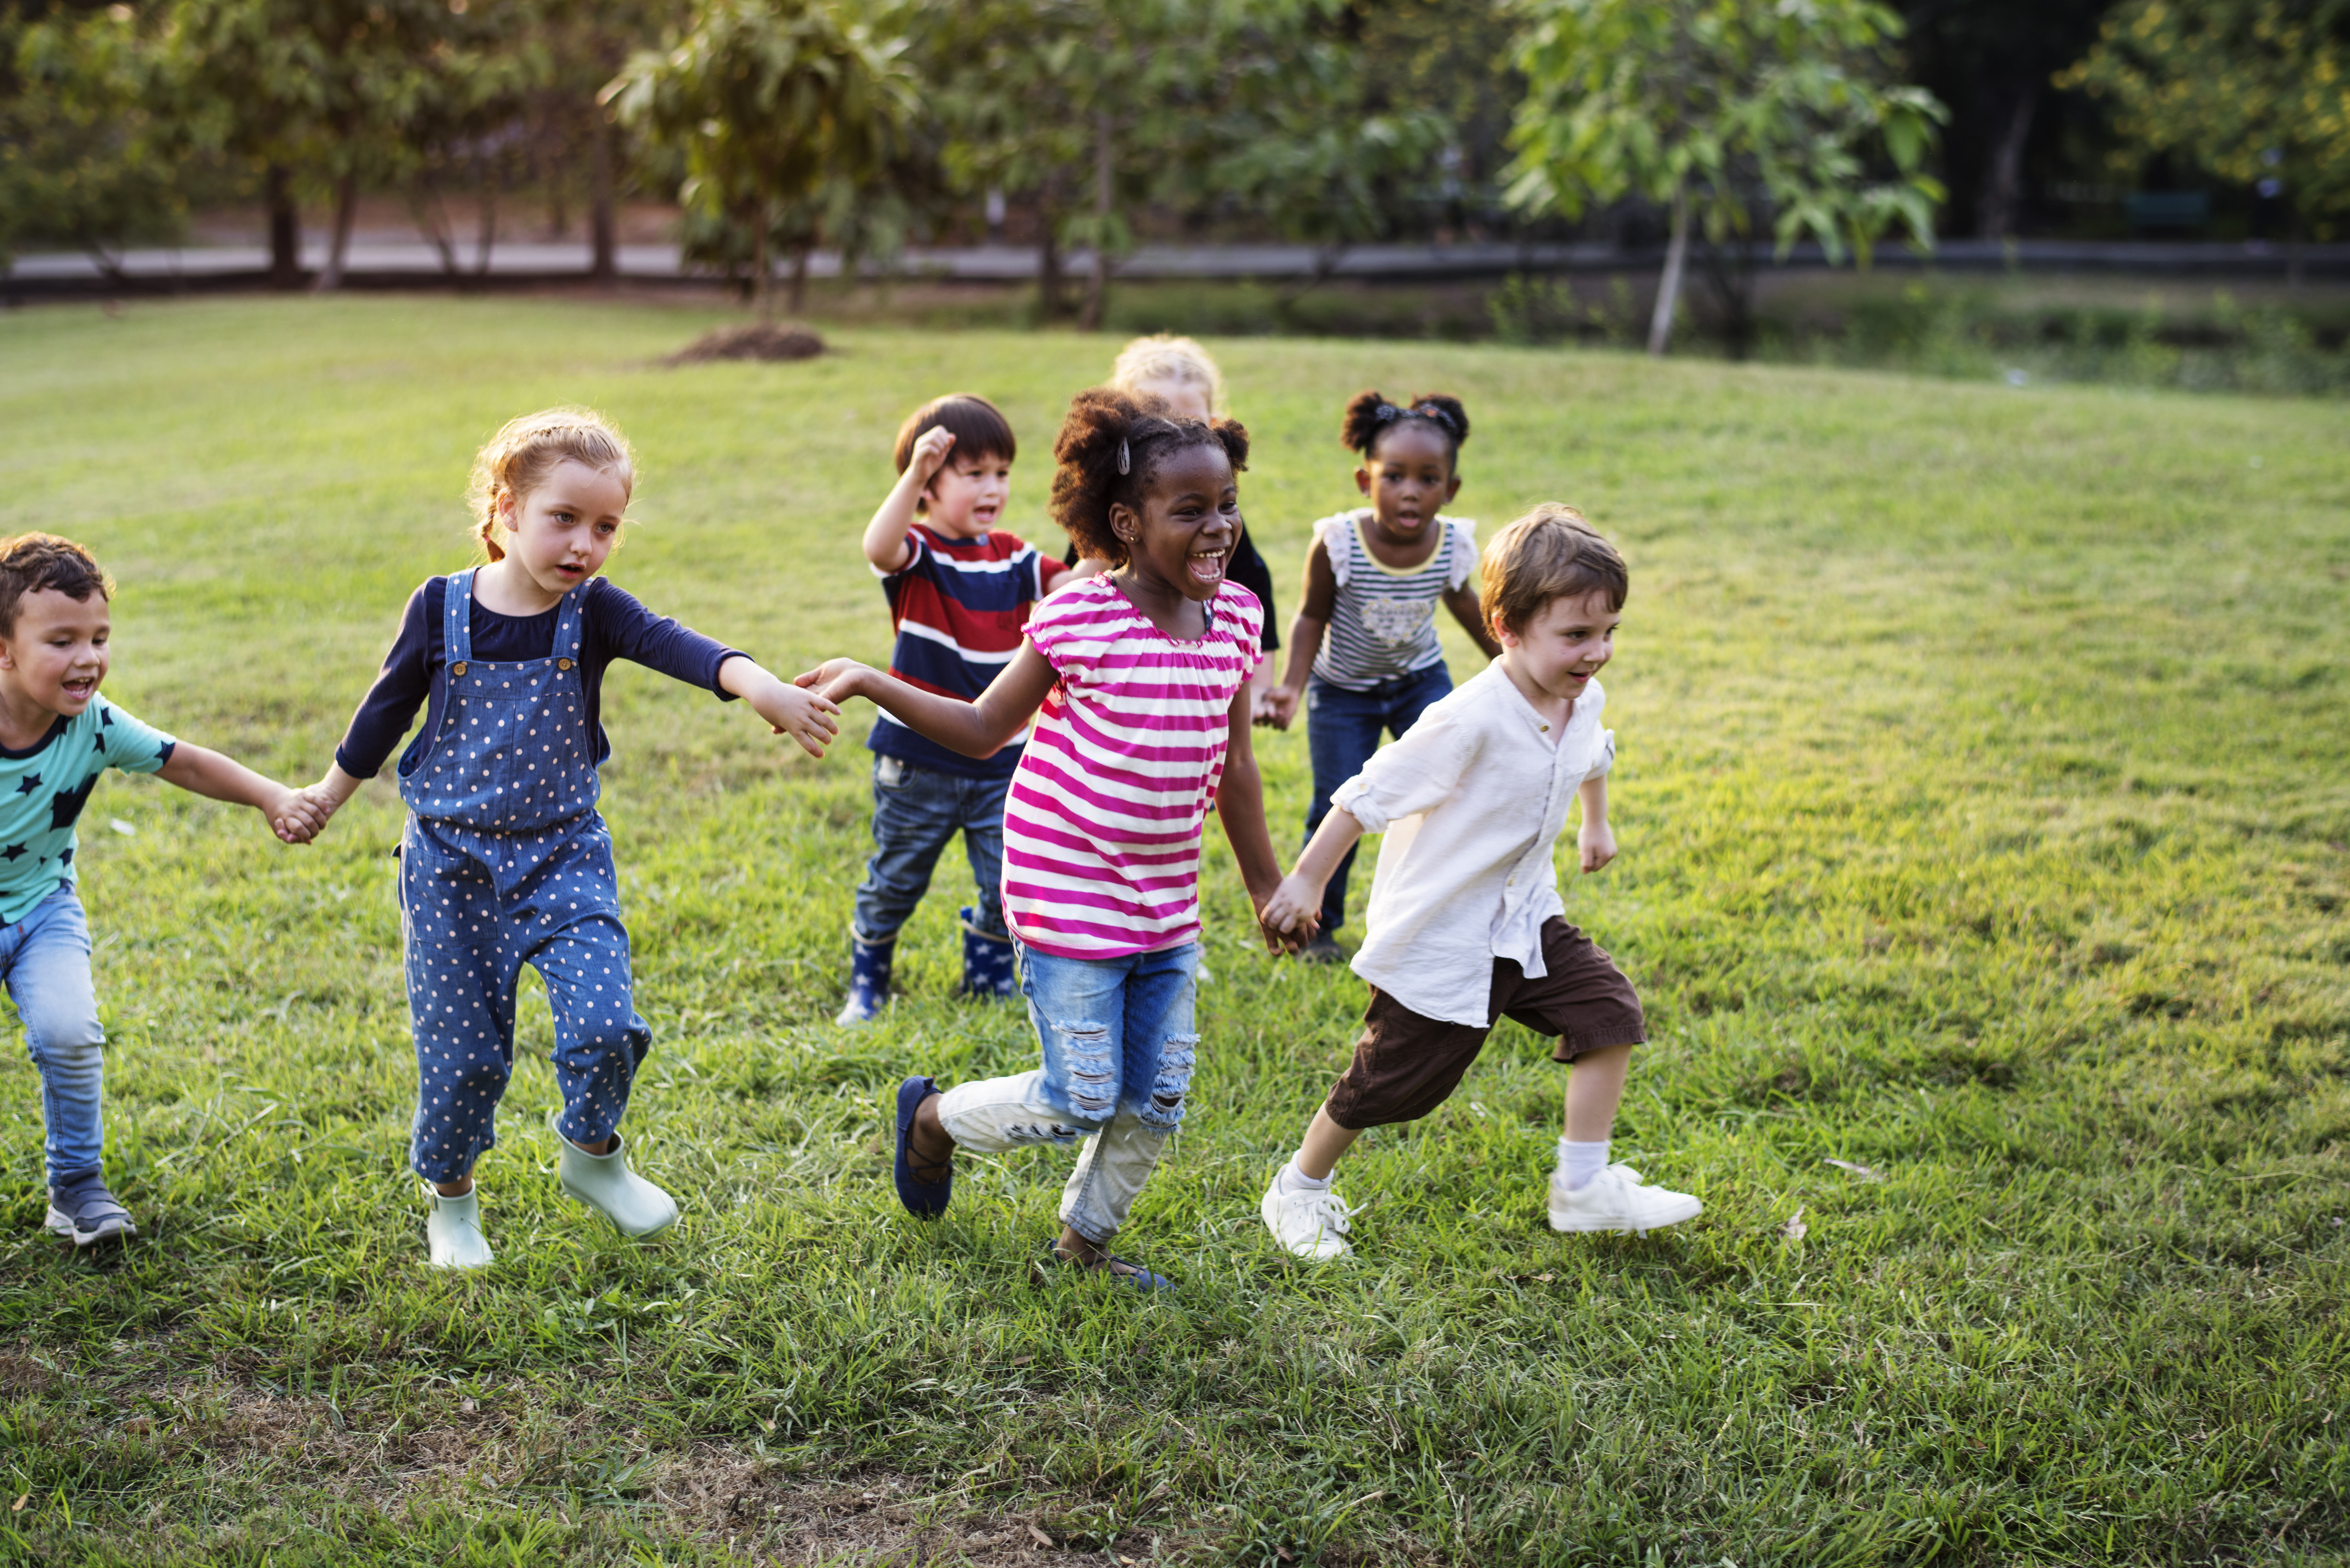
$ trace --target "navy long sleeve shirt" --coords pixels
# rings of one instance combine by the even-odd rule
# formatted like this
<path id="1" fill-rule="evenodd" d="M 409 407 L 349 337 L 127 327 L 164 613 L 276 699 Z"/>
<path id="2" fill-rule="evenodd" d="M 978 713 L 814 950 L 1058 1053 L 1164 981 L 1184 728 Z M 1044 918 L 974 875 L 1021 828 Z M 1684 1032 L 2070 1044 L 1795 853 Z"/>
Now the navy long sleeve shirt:
<path id="1" fill-rule="evenodd" d="M 409 600 L 396 641 L 336 753 L 337 764 L 357 779 L 375 776 L 407 732 L 420 705 L 428 705 L 426 722 L 400 762 L 403 774 L 419 760 L 441 724 L 444 698 L 446 576 L 432 576 Z M 625 659 L 731 700 L 717 685 L 719 670 L 738 651 L 652 612 L 608 580 L 597 576 L 584 587 L 580 666 L 598 766 L 609 756 L 609 745 L 600 724 L 600 681 L 609 662 Z M 469 630 L 473 659 L 494 663 L 550 658 L 560 606 L 529 618 L 508 617 L 490 609 L 473 598 Z"/>

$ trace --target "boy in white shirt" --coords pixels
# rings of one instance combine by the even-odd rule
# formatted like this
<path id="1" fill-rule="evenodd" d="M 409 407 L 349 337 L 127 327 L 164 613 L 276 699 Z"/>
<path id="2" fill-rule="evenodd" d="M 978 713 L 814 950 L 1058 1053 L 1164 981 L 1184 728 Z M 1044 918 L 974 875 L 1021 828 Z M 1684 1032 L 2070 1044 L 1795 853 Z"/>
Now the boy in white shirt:
<path id="1" fill-rule="evenodd" d="M 1332 795 L 1333 809 L 1263 913 L 1268 929 L 1313 926 L 1326 880 L 1363 833 L 1386 832 L 1367 913 L 1367 936 L 1351 967 L 1375 987 L 1355 1056 L 1263 1200 L 1262 1216 L 1284 1249 L 1309 1260 L 1346 1256 L 1350 1211 L 1331 1189 L 1334 1165 L 1365 1128 L 1418 1120 L 1451 1095 L 1500 1016 L 1559 1038 L 1554 1059 L 1573 1064 L 1547 1211 L 1556 1231 L 1648 1231 L 1699 1215 L 1698 1198 L 1641 1185 L 1638 1172 L 1607 1162 L 1608 1139 L 1633 1046 L 1645 1041 L 1644 1016 L 1635 990 L 1608 956 L 1565 919 L 1551 852 L 1579 797 L 1581 869 L 1596 873 L 1617 854 L 1607 819 L 1606 775 L 1613 763 L 1613 734 L 1598 724 L 1606 698 L 1595 676 L 1608 660 L 1629 582 L 1623 558 L 1569 506 L 1547 503 L 1511 524 L 1489 545 L 1482 565 L 1483 614 L 1505 650 L 1489 668 L 1439 701 Z"/>

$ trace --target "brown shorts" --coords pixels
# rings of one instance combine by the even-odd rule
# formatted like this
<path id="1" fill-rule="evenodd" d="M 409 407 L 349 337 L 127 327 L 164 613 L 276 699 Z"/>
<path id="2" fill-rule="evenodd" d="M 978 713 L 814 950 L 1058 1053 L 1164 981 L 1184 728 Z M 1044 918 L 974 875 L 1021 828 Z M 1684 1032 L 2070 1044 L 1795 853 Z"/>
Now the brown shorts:
<path id="1" fill-rule="evenodd" d="M 1508 1017 L 1540 1033 L 1559 1037 L 1553 1059 L 1566 1063 L 1587 1052 L 1646 1041 L 1644 1016 L 1636 991 L 1607 954 L 1562 918 L 1546 920 L 1541 933 L 1545 976 L 1527 980 L 1516 961 L 1495 960 L 1485 1026 L 1453 1023 L 1420 1016 L 1375 987 L 1353 1063 L 1331 1089 L 1326 1107 L 1333 1122 L 1352 1131 L 1415 1120 L 1430 1113 L 1453 1093 L 1500 1017 Z"/>

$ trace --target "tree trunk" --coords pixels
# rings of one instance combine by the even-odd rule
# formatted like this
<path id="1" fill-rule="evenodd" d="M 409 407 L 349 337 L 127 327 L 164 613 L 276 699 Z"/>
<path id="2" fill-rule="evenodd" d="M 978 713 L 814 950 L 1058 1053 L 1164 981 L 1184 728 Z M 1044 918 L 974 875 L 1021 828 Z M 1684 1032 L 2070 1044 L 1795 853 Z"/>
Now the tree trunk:
<path id="1" fill-rule="evenodd" d="M 344 174 L 337 182 L 335 216 L 330 247 L 326 265 L 313 285 L 314 292 L 332 292 L 341 287 L 349 240 L 354 220 L 358 191 L 358 178 L 355 171 Z"/>
<path id="2" fill-rule="evenodd" d="M 795 318 L 803 315 L 812 246 L 803 244 L 794 247 L 788 289 L 788 310 Z"/>
<path id="3" fill-rule="evenodd" d="M 268 277 L 272 287 L 289 290 L 298 288 L 302 282 L 298 208 L 293 196 L 291 172 L 281 165 L 272 164 L 265 171 L 265 189 L 269 222 L 271 262 Z"/>
<path id="4" fill-rule="evenodd" d="M 430 174 L 420 174 L 409 189 L 409 203 L 413 221 L 434 246 L 440 256 L 444 276 L 454 278 L 460 275 L 460 267 L 445 203 L 442 199 L 437 183 Z"/>
<path id="5" fill-rule="evenodd" d="M 474 269 L 476 278 L 488 275 L 496 230 L 500 177 L 497 166 L 492 160 L 476 159 L 478 201 L 478 245 Z"/>
<path id="6" fill-rule="evenodd" d="M 2298 204 L 2296 201 L 2289 206 L 2286 278 L 2289 293 L 2299 294 L 2304 279 L 2303 223 Z M 2287 193 L 2289 202 L 2293 194 L 2290 190 Z"/>
<path id="7" fill-rule="evenodd" d="M 1050 203 L 1046 202 L 1040 210 L 1041 234 L 1038 274 L 1040 318 L 1046 321 L 1057 319 L 1062 312 L 1063 279 L 1056 216 Z"/>
<path id="8" fill-rule="evenodd" d="M 1110 265 L 1109 231 L 1113 204 L 1113 144 L 1111 115 L 1106 109 L 1096 114 L 1095 232 L 1087 287 L 1078 325 L 1081 331 L 1091 332 L 1099 329 L 1105 305 Z"/>
<path id="9" fill-rule="evenodd" d="M 2040 78 L 2030 78 L 2018 95 L 1996 144 L 1978 201 L 1977 229 L 1979 238 L 2002 241 L 2012 235 L 2021 202 L 2022 157 L 2041 98 Z"/>
<path id="10" fill-rule="evenodd" d="M 609 130 L 599 113 L 590 121 L 590 230 L 592 254 L 590 276 L 600 284 L 613 282 L 617 276 L 616 205 Z"/>
<path id="11" fill-rule="evenodd" d="M 1671 230 L 1665 264 L 1652 315 L 1647 347 L 1648 354 L 1659 358 L 1665 354 L 1671 336 L 1687 253 L 1689 232 L 1688 197 L 1685 188 L 1677 188 L 1673 196 Z"/>
<path id="12" fill-rule="evenodd" d="M 768 226 L 763 211 L 754 229 L 754 298 L 758 315 L 762 320 L 773 319 L 773 272 Z"/>

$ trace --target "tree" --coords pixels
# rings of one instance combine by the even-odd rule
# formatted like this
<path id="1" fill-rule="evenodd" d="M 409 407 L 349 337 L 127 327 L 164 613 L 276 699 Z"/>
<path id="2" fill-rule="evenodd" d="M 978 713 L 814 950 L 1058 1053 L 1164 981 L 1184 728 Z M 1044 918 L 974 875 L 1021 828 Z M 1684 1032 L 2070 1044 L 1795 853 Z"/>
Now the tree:
<path id="1" fill-rule="evenodd" d="M 1901 29 L 1898 16 L 1870 0 L 1527 0 L 1528 27 L 1517 57 L 1529 88 L 1516 117 L 1511 200 L 1525 211 L 1578 216 L 1588 203 L 1638 195 L 1669 209 L 1670 236 L 1648 340 L 1651 354 L 1663 354 L 1670 337 L 1693 224 L 1717 251 L 1734 244 L 1738 261 L 1751 260 L 1752 236 L 1767 218 L 1780 254 L 1808 234 L 1836 261 L 1849 249 L 1866 265 L 1876 237 L 1899 223 L 1920 246 L 1932 244 L 1932 212 L 1943 191 L 1922 169 L 1944 110 L 1922 89 L 1890 85 L 1886 49 Z"/>
<path id="2" fill-rule="evenodd" d="M 2126 0 L 2108 19 L 2090 54 L 2056 79 L 2059 86 L 2082 88 L 2110 109 L 2134 156 L 2164 151 L 2181 152 L 2218 177 L 2246 183 L 2276 177 L 2289 197 L 2294 234 L 2293 275 L 2299 281 L 2299 236 L 2305 223 L 2325 239 L 2350 206 L 2350 5 L 2342 0 Z"/>
<path id="3" fill-rule="evenodd" d="M 16 248 L 29 239 L 68 244 L 88 252 L 106 272 L 116 275 L 118 252 L 128 242 L 164 239 L 176 233 L 184 214 L 179 177 L 186 149 L 171 120 L 151 107 L 169 95 L 163 52 L 139 31 L 128 6 L 81 16 L 60 16 L 27 22 L 0 16 L 0 271 L 5 271 Z"/>
<path id="4" fill-rule="evenodd" d="M 884 184 L 910 158 L 919 108 L 902 37 L 881 36 L 851 6 L 825 0 L 707 0 L 681 44 L 666 54 L 640 53 L 605 91 L 624 122 L 682 155 L 686 177 L 681 194 L 691 216 L 723 247 L 729 235 L 748 245 L 754 287 L 763 310 L 772 310 L 773 254 L 779 231 L 795 252 L 795 275 L 805 276 L 805 253 L 820 240 L 824 221 L 841 208 L 841 194 Z"/>

